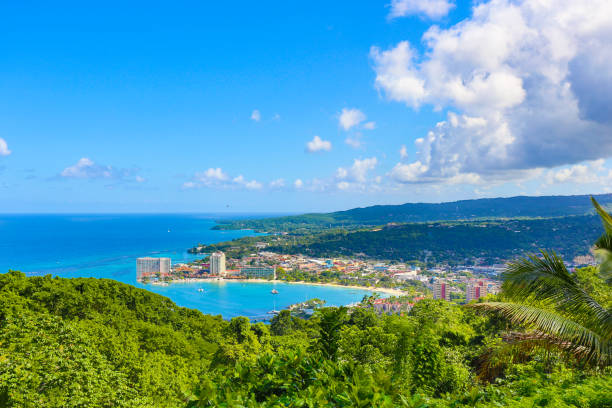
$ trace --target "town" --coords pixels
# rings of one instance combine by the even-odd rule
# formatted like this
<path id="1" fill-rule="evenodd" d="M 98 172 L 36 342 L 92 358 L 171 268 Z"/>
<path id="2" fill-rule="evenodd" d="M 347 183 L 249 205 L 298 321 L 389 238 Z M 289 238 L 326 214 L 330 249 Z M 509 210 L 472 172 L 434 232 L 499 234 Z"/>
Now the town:
<path id="1" fill-rule="evenodd" d="M 156 258 L 146 257 L 137 259 L 137 278 L 138 282 L 166 285 L 170 283 L 204 280 L 257 280 L 295 282 L 318 284 L 332 284 L 366 288 L 385 293 L 388 297 L 373 299 L 370 303 L 373 308 L 382 313 L 401 313 L 409 310 L 415 302 L 427 297 L 460 303 L 467 303 L 498 292 L 500 283 L 497 279 L 505 265 L 424 268 L 403 263 L 344 258 L 325 259 L 275 253 L 262 250 L 241 258 L 226 258 L 225 252 L 217 251 L 201 259 L 186 263 L 171 264 L 170 258 Z"/>

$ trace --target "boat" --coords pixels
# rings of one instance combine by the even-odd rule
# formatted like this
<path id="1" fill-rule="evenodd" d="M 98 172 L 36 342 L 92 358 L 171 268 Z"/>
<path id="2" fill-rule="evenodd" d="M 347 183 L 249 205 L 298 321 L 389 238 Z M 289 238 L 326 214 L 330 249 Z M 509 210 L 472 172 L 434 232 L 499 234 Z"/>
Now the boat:
<path id="1" fill-rule="evenodd" d="M 198 288 L 197 291 L 200 292 L 204 292 L 204 289 L 202 288 Z"/>
<path id="2" fill-rule="evenodd" d="M 280 311 L 276 310 L 272 310 L 266 313 L 276 315 L 280 313 Z"/>
<path id="3" fill-rule="evenodd" d="M 279 292 L 275 289 L 274 289 L 270 292 L 273 294 L 278 294 Z"/>

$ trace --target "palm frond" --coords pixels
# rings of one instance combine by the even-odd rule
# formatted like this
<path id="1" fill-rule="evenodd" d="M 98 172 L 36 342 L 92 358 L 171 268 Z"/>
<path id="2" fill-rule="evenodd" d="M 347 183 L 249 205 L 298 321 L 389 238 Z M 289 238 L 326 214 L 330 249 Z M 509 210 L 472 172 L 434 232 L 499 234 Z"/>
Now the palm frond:
<path id="1" fill-rule="evenodd" d="M 591 197 L 591 200 L 594 207 L 601 219 L 606 233 L 610 235 L 612 235 L 612 216 L 606 211 L 601 206 L 595 199 L 594 197 Z"/>
<path id="2" fill-rule="evenodd" d="M 562 259 L 555 254 L 542 251 L 540 258 L 532 255 L 527 258 L 509 264 L 502 276 L 504 280 L 503 287 L 503 293 L 510 299 L 517 302 L 525 303 L 546 302 L 554 305 L 555 309 L 563 311 L 581 324 L 601 334 L 608 340 L 612 337 L 612 314 L 587 294 L 577 282 L 575 278 L 567 269 Z"/>
<path id="3" fill-rule="evenodd" d="M 598 362 L 609 362 L 611 358 L 611 349 L 610 342 L 598 333 L 578 323 L 555 312 L 544 309 L 522 304 L 498 302 L 489 302 L 468 305 L 471 307 L 479 309 L 499 312 L 514 324 L 522 325 L 551 337 L 557 339 L 556 342 L 559 348 L 562 344 L 564 349 L 576 353 L 580 353 L 586 356 L 588 360 L 594 360 Z M 538 340 L 544 343 L 547 339 L 541 335 Z M 531 338 L 533 342 L 537 338 Z"/>

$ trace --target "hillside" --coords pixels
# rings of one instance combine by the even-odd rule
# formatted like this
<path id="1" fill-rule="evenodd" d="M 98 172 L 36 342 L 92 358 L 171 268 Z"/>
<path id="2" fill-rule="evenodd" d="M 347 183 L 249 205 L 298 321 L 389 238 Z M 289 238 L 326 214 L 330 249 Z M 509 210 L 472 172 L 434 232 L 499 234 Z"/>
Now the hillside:
<path id="1" fill-rule="evenodd" d="M 600 234 L 601 225 L 598 216 L 576 216 L 547 219 L 523 219 L 487 221 L 418 223 L 393 225 L 365 230 L 327 233 L 306 236 L 301 240 L 287 240 L 286 245 L 270 246 L 270 251 L 284 253 L 302 253 L 318 257 L 348 256 L 358 254 L 373 258 L 407 261 L 413 260 L 459 264 L 469 263 L 473 258 L 482 258 L 488 263 L 497 263 L 531 253 L 536 253 L 540 249 L 554 250 L 566 259 L 570 260 L 579 255 L 587 254 L 591 244 Z"/>
<path id="2" fill-rule="evenodd" d="M 268 325 L 250 323 L 246 317 L 236 317 L 229 322 L 175 305 L 167 298 L 111 280 L 28 277 L 18 272 L 0 274 L 0 407 L 47 408 L 79 407 L 83 408 L 224 407 L 270 408 L 275 407 L 367 407 L 384 408 L 407 407 L 465 408 L 522 407 L 610 407 L 610 372 L 567 359 L 549 349 L 532 351 L 532 358 L 506 363 L 490 384 L 485 377 L 477 377 L 477 358 L 500 344 L 505 324 L 499 317 L 476 314 L 473 310 L 448 302 L 425 299 L 416 304 L 408 315 L 377 315 L 367 307 L 353 309 L 349 314 L 345 308 L 321 308 L 307 321 L 282 312 Z M 581 272 L 577 279 L 588 288 L 604 286 L 594 267 Z"/>
<path id="3" fill-rule="evenodd" d="M 333 227 L 354 228 L 360 226 L 369 226 L 393 223 L 425 222 L 447 220 L 473 220 L 477 219 L 556 217 L 593 214 L 590 196 L 584 195 L 576 196 L 521 196 L 506 198 L 491 198 L 439 203 L 408 203 L 400 205 L 380 205 L 337 212 L 248 220 L 220 221 L 216 228 L 225 229 L 252 229 L 260 231 L 284 231 L 315 230 Z M 594 196 L 604 206 L 612 206 L 612 193 Z"/>
<path id="4" fill-rule="evenodd" d="M 554 250 L 568 260 L 588 253 L 592 243 L 601 233 L 601 223 L 598 217 L 590 215 L 550 218 L 497 219 L 473 221 L 440 221 L 424 223 L 391 224 L 377 227 L 362 227 L 350 230 L 338 228 L 319 232 L 296 234 L 247 237 L 236 240 L 191 248 L 192 252 L 209 253 L 218 250 L 226 252 L 229 257 L 241 257 L 256 252 L 258 243 L 264 242 L 268 244 L 267 250 L 278 253 L 301 254 L 317 257 L 356 256 L 388 260 L 417 261 L 430 263 L 471 264 L 477 257 L 488 263 L 499 263 L 543 249 Z"/>

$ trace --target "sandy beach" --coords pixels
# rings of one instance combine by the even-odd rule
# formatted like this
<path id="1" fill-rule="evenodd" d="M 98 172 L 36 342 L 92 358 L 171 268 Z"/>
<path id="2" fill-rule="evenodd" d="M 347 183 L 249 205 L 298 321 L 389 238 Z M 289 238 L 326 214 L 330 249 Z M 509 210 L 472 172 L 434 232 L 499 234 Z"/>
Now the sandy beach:
<path id="1" fill-rule="evenodd" d="M 177 279 L 167 282 L 172 284 L 177 283 L 213 282 L 229 282 L 252 283 L 282 283 L 302 285 L 321 286 L 337 287 L 342 288 L 368 290 L 388 294 L 394 296 L 402 296 L 407 293 L 399 289 L 389 288 L 381 288 L 370 286 L 346 285 L 335 283 L 329 283 L 307 282 L 301 281 L 293 282 L 289 282 L 282 280 L 249 279 L 227 279 L 211 278 L 213 279 L 205 278 L 204 279 L 198 278 L 188 278 L 184 279 Z"/>

